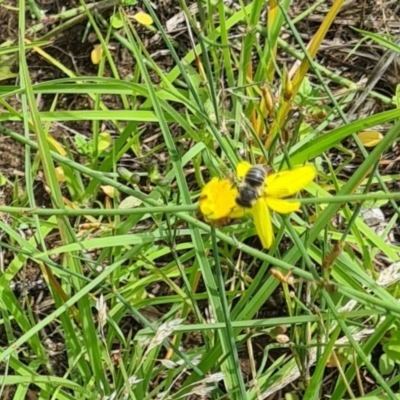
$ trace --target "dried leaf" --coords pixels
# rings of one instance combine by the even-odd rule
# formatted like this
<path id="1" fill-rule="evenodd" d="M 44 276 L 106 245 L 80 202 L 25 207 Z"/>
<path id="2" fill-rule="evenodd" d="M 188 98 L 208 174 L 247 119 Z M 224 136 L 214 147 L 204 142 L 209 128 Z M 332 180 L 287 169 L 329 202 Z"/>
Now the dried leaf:
<path id="1" fill-rule="evenodd" d="M 103 328 L 105 326 L 107 318 L 107 306 L 102 293 L 97 299 L 96 301 L 96 305 L 95 306 L 98 312 L 98 321 L 101 328 Z"/>
<path id="2" fill-rule="evenodd" d="M 170 360 L 160 360 L 160 362 L 165 368 L 169 369 L 173 369 L 177 367 L 178 366 L 177 363 L 174 362 Z"/>
<path id="3" fill-rule="evenodd" d="M 99 44 L 95 46 L 91 53 L 91 60 L 94 65 L 96 65 L 100 63 L 103 51 L 102 46 Z"/>
<path id="4" fill-rule="evenodd" d="M 58 182 L 65 182 L 65 176 L 63 168 L 60 166 L 55 168 L 56 177 Z"/>
<path id="5" fill-rule="evenodd" d="M 114 198 L 116 189 L 112 186 L 108 185 L 101 186 L 101 187 L 103 191 L 108 197 L 113 198 Z"/>
<path id="6" fill-rule="evenodd" d="M 129 377 L 128 382 L 130 386 L 131 384 L 131 386 L 143 381 L 143 379 L 139 378 L 138 379 L 135 375 L 131 375 L 133 376 Z"/>
<path id="7" fill-rule="evenodd" d="M 139 23 L 145 26 L 148 26 L 153 24 L 153 20 L 151 16 L 150 15 L 146 13 L 141 11 L 134 15 L 133 18 Z"/>
<path id="8" fill-rule="evenodd" d="M 362 217 L 365 223 L 370 227 L 375 227 L 385 223 L 385 217 L 384 213 L 380 208 L 376 207 L 368 209 L 361 209 L 361 213 L 360 214 Z"/>
<path id="9" fill-rule="evenodd" d="M 289 342 L 290 342 L 290 338 L 286 335 L 284 334 L 280 334 L 275 337 L 275 338 L 277 342 L 281 344 L 285 344 Z"/>
<path id="10" fill-rule="evenodd" d="M 377 284 L 381 286 L 386 287 L 400 280 L 400 263 L 398 262 L 392 264 L 388 267 L 382 270 L 379 275 L 376 281 Z"/>
<path id="11" fill-rule="evenodd" d="M 67 153 L 62 145 L 55 139 L 50 135 L 47 135 L 47 141 L 52 145 L 56 152 L 63 156 L 66 156 L 67 154 Z"/>
<path id="12" fill-rule="evenodd" d="M 383 136 L 380 132 L 376 131 L 364 131 L 358 133 L 358 137 L 362 144 L 366 147 L 373 147 L 377 145 L 383 138 Z"/>
<path id="13" fill-rule="evenodd" d="M 216 383 L 224 379 L 225 377 L 225 376 L 224 372 L 216 372 L 216 373 L 209 375 L 203 380 L 206 383 Z"/>
<path id="14" fill-rule="evenodd" d="M 335 351 L 333 351 L 329 356 L 326 366 L 329 368 L 337 368 L 338 364 L 342 366 L 345 364 L 347 360 L 346 359 L 342 354 L 338 353 Z"/>
<path id="15" fill-rule="evenodd" d="M 175 319 L 162 324 L 158 327 L 156 334 L 152 339 L 146 352 L 147 353 L 152 349 L 157 346 L 161 344 L 165 339 L 173 333 L 175 329 L 181 325 L 184 321 L 184 319 Z"/>

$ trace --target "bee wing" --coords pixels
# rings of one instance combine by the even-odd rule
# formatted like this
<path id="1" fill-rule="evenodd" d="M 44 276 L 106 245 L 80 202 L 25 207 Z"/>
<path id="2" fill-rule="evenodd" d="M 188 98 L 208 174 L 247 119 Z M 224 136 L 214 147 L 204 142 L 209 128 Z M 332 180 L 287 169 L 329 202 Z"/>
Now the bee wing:
<path id="1" fill-rule="evenodd" d="M 316 170 L 314 166 L 310 165 L 306 165 L 295 169 L 281 172 L 274 174 L 269 175 L 266 180 L 267 187 L 266 190 L 268 197 L 280 198 L 284 198 L 292 195 L 296 193 L 302 189 L 314 179 L 316 174 Z"/>
<path id="2" fill-rule="evenodd" d="M 253 206 L 253 218 L 257 233 L 259 237 L 264 248 L 269 249 L 273 242 L 274 238 L 273 229 L 272 225 L 271 218 L 265 199 L 261 197 L 256 202 Z"/>

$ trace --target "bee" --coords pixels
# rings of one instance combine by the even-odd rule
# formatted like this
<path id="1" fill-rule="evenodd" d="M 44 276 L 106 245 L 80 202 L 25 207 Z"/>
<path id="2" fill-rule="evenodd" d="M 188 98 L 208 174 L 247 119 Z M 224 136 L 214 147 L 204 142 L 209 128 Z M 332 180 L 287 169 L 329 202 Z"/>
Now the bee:
<path id="1" fill-rule="evenodd" d="M 265 167 L 261 165 L 255 165 L 250 168 L 238 186 L 238 195 L 236 199 L 236 204 L 244 208 L 251 208 L 254 204 L 262 195 L 264 191 L 265 180 L 267 175 L 267 171 Z"/>

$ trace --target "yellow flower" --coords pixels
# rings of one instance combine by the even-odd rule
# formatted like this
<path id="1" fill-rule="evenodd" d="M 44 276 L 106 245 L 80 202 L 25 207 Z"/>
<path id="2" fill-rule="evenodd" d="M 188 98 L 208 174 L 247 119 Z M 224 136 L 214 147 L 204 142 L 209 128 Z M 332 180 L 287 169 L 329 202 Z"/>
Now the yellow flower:
<path id="1" fill-rule="evenodd" d="M 199 199 L 199 207 L 201 212 L 207 220 L 218 222 L 216 221 L 228 218 L 234 219 L 243 217 L 246 211 L 236 205 L 236 199 L 238 192 L 237 188 L 233 185 L 231 181 L 227 179 L 212 178 L 202 189 Z"/>
<path id="2" fill-rule="evenodd" d="M 199 207 L 201 212 L 206 219 L 211 222 L 216 223 L 231 219 L 242 218 L 247 212 L 251 211 L 256 229 L 258 235 L 264 248 L 270 248 L 274 239 L 273 229 L 270 212 L 271 210 L 281 214 L 287 214 L 296 211 L 300 208 L 300 202 L 290 202 L 284 199 L 296 193 L 302 189 L 314 179 L 316 174 L 315 166 L 308 165 L 291 170 L 277 173 L 267 174 L 261 196 L 255 201 L 251 209 L 242 208 L 237 205 L 236 200 L 238 196 L 238 189 L 231 180 L 227 179 L 213 178 L 203 187 L 199 199 Z M 252 166 L 247 162 L 241 162 L 237 165 L 236 174 L 238 179 L 243 180 L 249 170 Z"/>
<path id="3" fill-rule="evenodd" d="M 270 211 L 271 210 L 281 214 L 287 214 L 296 211 L 300 208 L 300 202 L 290 202 L 283 199 L 298 192 L 311 182 L 316 177 L 316 171 L 314 166 L 310 165 L 306 165 L 292 170 L 269 174 L 265 180 L 264 193 L 254 204 L 252 208 L 254 224 L 258 235 L 264 248 L 270 248 L 274 239 L 273 229 L 271 220 Z M 239 179 L 243 178 L 251 167 L 250 163 L 242 162 L 237 165 L 237 175 Z"/>

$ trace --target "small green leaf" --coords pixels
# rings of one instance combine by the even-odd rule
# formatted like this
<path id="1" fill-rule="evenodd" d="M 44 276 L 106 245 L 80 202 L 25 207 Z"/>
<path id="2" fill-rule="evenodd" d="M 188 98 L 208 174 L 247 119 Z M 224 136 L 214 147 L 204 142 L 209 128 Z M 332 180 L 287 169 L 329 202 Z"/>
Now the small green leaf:
<path id="1" fill-rule="evenodd" d="M 399 83 L 396 87 L 395 96 L 392 97 L 394 98 L 392 98 L 394 103 L 395 103 L 397 108 L 400 109 L 400 85 Z"/>
<path id="2" fill-rule="evenodd" d="M 5 185 L 7 183 L 7 179 L 4 175 L 0 173 L 0 187 Z"/>
<path id="3" fill-rule="evenodd" d="M 119 205 L 119 209 L 127 209 L 139 207 L 142 203 L 142 201 L 133 196 L 129 196 L 124 199 L 123 199 Z"/>
<path id="4" fill-rule="evenodd" d="M 210 99 L 207 99 L 204 105 L 205 110 L 210 120 L 215 124 L 217 123 L 217 121 L 216 114 L 214 109 L 213 104 Z"/>
<path id="5" fill-rule="evenodd" d="M 305 97 L 307 97 L 311 95 L 312 93 L 312 87 L 308 78 L 304 78 L 300 86 L 299 93 L 300 94 Z"/>
<path id="6" fill-rule="evenodd" d="M 379 372 L 383 375 L 388 375 L 392 373 L 394 369 L 395 365 L 395 364 L 385 352 L 384 354 L 382 354 L 379 360 Z"/>
<path id="7" fill-rule="evenodd" d="M 14 78 L 18 76 L 18 73 L 16 73 L 12 72 L 10 68 L 6 66 L 7 67 L 1 67 L 0 70 L 0 81 Z"/>
<path id="8" fill-rule="evenodd" d="M 394 38 L 393 39 L 388 35 L 379 34 L 366 31 L 358 29 L 354 27 L 352 27 L 352 29 L 360 33 L 364 36 L 373 40 L 379 44 L 394 52 L 396 52 L 400 54 L 400 46 L 393 42 Z"/>
<path id="9" fill-rule="evenodd" d="M 385 205 L 390 201 L 386 199 L 381 199 L 379 200 L 366 200 L 363 205 L 363 207 L 367 209 L 374 208 L 380 208 Z M 385 192 L 381 190 L 374 193 L 379 194 L 385 195 L 384 194 Z"/>
<path id="10" fill-rule="evenodd" d="M 124 25 L 124 24 L 119 13 L 116 13 L 112 15 L 110 21 L 111 24 L 114 29 L 119 29 L 123 27 Z"/>
<path id="11" fill-rule="evenodd" d="M 14 78 L 18 76 L 18 73 L 12 72 L 11 68 L 13 63 L 13 58 L 9 56 L 5 55 L 0 55 L 0 81 Z"/>
<path id="12" fill-rule="evenodd" d="M 293 392 L 291 393 L 286 393 L 285 396 L 285 400 L 299 400 L 299 398 L 297 394 Z"/>
<path id="13" fill-rule="evenodd" d="M 110 145 L 112 141 L 111 136 L 109 132 L 103 132 L 99 134 L 98 148 L 98 152 L 100 153 L 107 149 Z"/>
<path id="14" fill-rule="evenodd" d="M 81 155 L 88 155 L 92 154 L 92 143 L 87 140 L 83 135 L 77 135 L 74 137 L 74 141 L 78 151 Z"/>
<path id="15" fill-rule="evenodd" d="M 400 343 L 398 342 L 389 342 L 387 349 L 388 350 L 388 354 L 390 354 L 391 358 L 395 360 L 396 362 L 400 362 Z"/>

